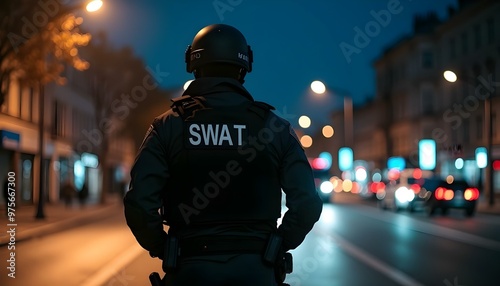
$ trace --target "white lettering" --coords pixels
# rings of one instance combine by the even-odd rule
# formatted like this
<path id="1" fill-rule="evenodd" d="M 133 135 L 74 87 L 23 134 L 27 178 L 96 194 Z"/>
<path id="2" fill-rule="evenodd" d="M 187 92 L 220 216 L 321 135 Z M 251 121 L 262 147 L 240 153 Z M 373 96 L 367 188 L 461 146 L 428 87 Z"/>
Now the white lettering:
<path id="1" fill-rule="evenodd" d="M 246 129 L 246 125 L 235 125 L 233 126 L 236 130 L 237 128 L 238 134 L 238 140 L 237 142 L 238 146 L 242 146 L 243 145 L 242 140 L 242 129 Z"/>
<path id="2" fill-rule="evenodd" d="M 243 60 L 248 62 L 249 60 L 248 61 L 248 56 L 244 54 L 240 53 L 238 53 L 238 58 L 243 59 Z"/>
<path id="3" fill-rule="evenodd" d="M 246 130 L 246 125 L 237 124 L 233 125 L 223 124 L 198 124 L 194 123 L 188 126 L 189 138 L 189 144 L 196 146 L 202 145 L 203 146 L 243 146 L 243 130 Z"/>
<path id="4" fill-rule="evenodd" d="M 221 146 L 222 146 L 224 140 L 228 141 L 228 144 L 231 146 L 233 146 L 233 144 L 230 133 L 229 132 L 228 126 L 224 124 L 225 125 L 222 125 L 221 135 L 219 139 L 218 145 Z"/>
<path id="5" fill-rule="evenodd" d="M 210 144 L 210 140 L 211 138 L 214 145 L 215 145 L 217 141 L 218 133 L 218 129 L 219 125 L 217 123 L 215 127 L 215 132 L 212 124 L 208 124 L 208 126 L 209 127 L 205 128 L 205 125 L 201 125 L 203 136 L 205 146 Z"/>
<path id="6" fill-rule="evenodd" d="M 189 131 L 190 135 L 196 137 L 196 141 L 195 139 L 194 141 L 192 137 L 189 138 L 189 142 L 193 145 L 199 145 L 201 141 L 201 137 L 200 136 L 198 132 L 197 134 L 197 130 L 199 133 L 200 128 L 198 124 L 194 124 L 190 126 L 189 127 Z"/>

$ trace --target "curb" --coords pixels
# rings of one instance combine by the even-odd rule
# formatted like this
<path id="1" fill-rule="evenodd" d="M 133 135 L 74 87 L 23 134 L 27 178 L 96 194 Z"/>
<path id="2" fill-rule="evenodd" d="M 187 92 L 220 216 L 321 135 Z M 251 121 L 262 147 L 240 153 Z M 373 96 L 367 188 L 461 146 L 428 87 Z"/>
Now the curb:
<path id="1" fill-rule="evenodd" d="M 109 204 L 111 205 L 104 206 L 96 210 L 74 217 L 46 224 L 21 231 L 15 232 L 15 241 L 17 242 L 58 232 L 75 227 L 79 226 L 85 223 L 97 218 L 102 217 L 102 215 L 111 210 L 116 210 L 116 204 Z M 0 247 L 8 244 L 10 240 L 9 236 L 5 235 L 0 237 Z"/>

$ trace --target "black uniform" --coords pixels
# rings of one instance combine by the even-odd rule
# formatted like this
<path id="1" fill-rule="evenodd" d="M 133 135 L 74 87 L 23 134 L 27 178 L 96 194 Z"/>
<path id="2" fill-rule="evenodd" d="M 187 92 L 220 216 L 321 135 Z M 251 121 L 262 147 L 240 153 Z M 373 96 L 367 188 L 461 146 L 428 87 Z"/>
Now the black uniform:
<path id="1" fill-rule="evenodd" d="M 191 96 L 174 103 L 173 108 L 155 119 L 147 133 L 131 172 L 131 184 L 124 200 L 127 223 L 140 244 L 154 256 L 163 258 L 167 236 L 163 229 L 162 219 L 169 225 L 168 236 L 179 238 L 180 256 L 175 272 L 167 273 L 167 285 L 276 285 L 272 267 L 262 263 L 262 254 L 271 233 L 277 233 L 283 237 L 282 251 L 297 248 L 318 219 L 322 209 L 322 203 L 315 189 L 311 168 L 294 132 L 287 121 L 275 115 L 269 105 L 255 101 L 239 81 L 228 78 L 209 77 L 196 79 L 183 94 Z M 281 215 L 281 190 L 286 194 L 286 205 L 288 209 L 278 229 L 277 220 Z M 163 217 L 157 212 L 164 205 Z"/>

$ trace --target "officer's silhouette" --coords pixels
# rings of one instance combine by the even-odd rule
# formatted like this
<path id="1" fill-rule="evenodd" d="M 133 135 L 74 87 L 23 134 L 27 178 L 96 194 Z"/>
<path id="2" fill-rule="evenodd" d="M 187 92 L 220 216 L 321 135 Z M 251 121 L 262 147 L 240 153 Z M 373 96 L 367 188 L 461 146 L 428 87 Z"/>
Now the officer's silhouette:
<path id="1" fill-rule="evenodd" d="M 274 113 L 272 106 L 255 100 L 243 85 L 246 74 L 252 71 L 253 53 L 241 32 L 229 25 L 217 24 L 205 27 L 198 32 L 185 54 L 187 69 L 195 78 L 181 97 L 174 99 L 170 109 L 155 119 L 147 132 L 131 172 L 131 185 L 124 199 L 125 214 L 128 225 L 141 246 L 163 261 L 164 285 L 216 286 L 227 285 L 282 285 L 291 257 L 286 251 L 298 247 L 319 218 L 322 208 L 321 200 L 316 192 L 311 168 L 296 135 L 288 122 Z M 276 221 L 281 217 L 282 189 L 286 196 L 288 209 L 279 228 Z M 169 226 L 168 234 L 163 231 L 162 222 Z"/>

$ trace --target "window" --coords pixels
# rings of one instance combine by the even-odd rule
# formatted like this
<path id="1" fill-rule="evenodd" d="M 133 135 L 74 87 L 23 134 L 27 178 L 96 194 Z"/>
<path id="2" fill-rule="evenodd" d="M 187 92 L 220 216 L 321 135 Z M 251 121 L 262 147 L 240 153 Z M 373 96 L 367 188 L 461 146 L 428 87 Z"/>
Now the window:
<path id="1" fill-rule="evenodd" d="M 61 137 L 65 134 L 63 132 L 64 130 L 64 121 L 65 123 L 64 116 L 64 107 L 59 101 L 55 100 L 54 100 L 53 104 L 52 117 L 52 127 L 51 125 L 52 130 L 51 131 L 52 135 Z"/>
<path id="2" fill-rule="evenodd" d="M 483 136 L 483 120 L 482 116 L 477 116 L 476 119 L 476 139 L 478 140 L 482 140 Z"/>
<path id="3" fill-rule="evenodd" d="M 34 91 L 33 87 L 28 87 L 30 88 L 24 88 L 20 89 L 20 118 L 24 120 L 31 121 L 33 121 L 33 109 Z"/>
<path id="4" fill-rule="evenodd" d="M 466 32 L 463 32 L 461 35 L 462 52 L 463 56 L 464 55 L 468 53 L 468 38 Z"/>
<path id="5" fill-rule="evenodd" d="M 494 22 L 493 18 L 491 18 L 487 20 L 487 43 L 489 44 L 493 44 L 494 42 L 495 31 L 494 30 Z"/>
<path id="6" fill-rule="evenodd" d="M 428 50 L 422 52 L 422 56 L 421 61 L 422 59 L 421 65 L 422 63 L 422 68 L 427 69 L 433 68 L 434 66 L 434 62 L 433 55 L 432 51 Z"/>
<path id="7" fill-rule="evenodd" d="M 470 120 L 464 120 L 463 125 L 463 134 L 462 141 L 464 142 L 468 142 L 470 139 Z"/>
<path id="8" fill-rule="evenodd" d="M 481 47 L 481 31 L 479 23 L 478 25 L 475 25 L 473 29 L 474 29 L 474 38 L 475 48 L 478 49 Z"/>
<path id="9" fill-rule="evenodd" d="M 449 41 L 449 47 L 450 57 L 451 59 L 455 59 L 457 55 L 456 54 L 456 45 L 455 40 L 456 39 L 452 38 Z"/>
<path id="10" fill-rule="evenodd" d="M 433 113 L 434 99 L 434 95 L 431 89 L 427 88 L 426 88 L 422 90 L 421 97 L 422 103 L 421 101 L 422 110 L 422 114 L 425 115 L 430 115 Z"/>
<path id="11" fill-rule="evenodd" d="M 497 114 L 494 112 L 492 112 L 491 117 L 492 130 L 493 134 L 492 133 L 492 138 L 496 138 L 500 135 L 498 131 L 498 129 Z"/>

